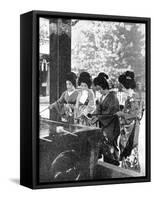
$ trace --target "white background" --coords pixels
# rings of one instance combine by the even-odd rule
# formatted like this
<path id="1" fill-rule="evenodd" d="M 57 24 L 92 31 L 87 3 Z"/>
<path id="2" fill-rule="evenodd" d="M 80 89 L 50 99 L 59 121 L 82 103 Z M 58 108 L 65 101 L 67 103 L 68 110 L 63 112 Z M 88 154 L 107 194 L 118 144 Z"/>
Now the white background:
<path id="1" fill-rule="evenodd" d="M 19 99 L 20 95 L 19 75 L 20 71 L 19 65 L 20 53 L 19 45 L 20 37 L 19 33 L 20 23 L 19 14 L 32 10 L 45 10 L 54 11 L 77 12 L 86 13 L 103 14 L 118 15 L 135 16 L 150 17 L 154 19 L 154 14 L 152 0 L 141 1 L 141 0 L 97 0 L 60 0 L 36 0 L 38 1 L 28 0 L 24 1 L 18 0 L 6 0 L 1 1 L 0 12 L 0 199 L 4 200 L 11 199 L 38 199 L 80 199 L 122 199 L 126 200 L 143 198 L 144 199 L 151 199 L 154 187 L 154 183 L 146 183 L 98 186 L 94 186 L 75 188 L 53 189 L 36 190 L 34 191 L 19 185 L 19 128 L 20 126 L 19 121 L 20 117 L 19 112 L 20 111 L 19 107 L 20 103 Z M 153 149 L 153 140 L 152 142 L 152 153 Z M 152 103 L 154 99 L 152 94 Z M 152 160 L 152 169 L 153 167 L 153 159 Z M 152 25 L 152 33 L 154 28 Z M 153 68 L 152 70 L 152 76 L 153 74 Z M 152 141 L 153 139 L 153 133 L 152 135 Z"/>

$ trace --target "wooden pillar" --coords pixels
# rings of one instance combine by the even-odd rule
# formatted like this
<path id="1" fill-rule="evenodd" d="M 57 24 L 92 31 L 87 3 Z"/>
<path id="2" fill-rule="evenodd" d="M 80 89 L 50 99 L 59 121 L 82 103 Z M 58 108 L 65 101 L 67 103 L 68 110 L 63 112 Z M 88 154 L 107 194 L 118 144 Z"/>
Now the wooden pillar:
<path id="1" fill-rule="evenodd" d="M 57 99 L 58 95 L 58 88 L 57 84 L 58 82 L 58 62 L 58 33 L 57 35 L 58 30 L 58 26 L 57 19 L 53 19 L 51 20 L 50 21 L 49 27 L 50 39 L 49 45 L 50 47 L 50 60 L 49 58 L 50 64 L 50 93 L 49 91 L 50 99 L 50 103 L 52 103 Z"/>
<path id="2" fill-rule="evenodd" d="M 66 74 L 71 71 L 71 20 L 52 18 L 54 19 L 50 19 L 50 23 L 49 27 L 50 33 L 50 93 L 49 91 L 50 99 L 50 103 L 51 103 L 55 102 L 66 89 Z"/>

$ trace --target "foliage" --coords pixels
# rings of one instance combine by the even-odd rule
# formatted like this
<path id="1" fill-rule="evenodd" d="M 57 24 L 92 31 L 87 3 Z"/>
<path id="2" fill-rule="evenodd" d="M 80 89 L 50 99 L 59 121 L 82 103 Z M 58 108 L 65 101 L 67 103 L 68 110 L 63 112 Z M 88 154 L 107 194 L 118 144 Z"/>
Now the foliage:
<path id="1" fill-rule="evenodd" d="M 137 76 L 144 74 L 145 66 L 145 54 L 144 56 L 145 43 L 144 24 L 135 24 L 137 23 L 132 24 L 128 23 L 112 22 L 88 21 L 81 20 L 75 24 L 72 28 L 72 67 L 74 72 L 86 71 L 91 72 L 92 76 L 96 76 L 101 70 L 107 73 L 111 79 L 116 80 L 118 75 L 124 71 L 128 69 L 134 71 Z"/>

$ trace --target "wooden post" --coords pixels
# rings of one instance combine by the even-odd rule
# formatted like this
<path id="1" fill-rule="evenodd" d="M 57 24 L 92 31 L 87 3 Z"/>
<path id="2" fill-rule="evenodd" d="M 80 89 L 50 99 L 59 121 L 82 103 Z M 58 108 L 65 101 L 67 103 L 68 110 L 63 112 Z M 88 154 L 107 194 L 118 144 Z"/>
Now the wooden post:
<path id="1" fill-rule="evenodd" d="M 50 39 L 49 45 L 50 51 L 50 60 L 49 58 L 50 66 L 50 89 L 49 93 L 50 97 L 50 103 L 53 103 L 58 97 L 58 79 L 58 24 L 57 19 L 50 19 L 49 27 Z"/>
<path id="2" fill-rule="evenodd" d="M 54 19 L 50 19 L 49 29 L 50 31 L 50 93 L 49 91 L 50 99 L 50 103 L 51 103 L 55 102 L 66 89 L 66 74 L 71 71 L 71 20 L 52 18 Z"/>

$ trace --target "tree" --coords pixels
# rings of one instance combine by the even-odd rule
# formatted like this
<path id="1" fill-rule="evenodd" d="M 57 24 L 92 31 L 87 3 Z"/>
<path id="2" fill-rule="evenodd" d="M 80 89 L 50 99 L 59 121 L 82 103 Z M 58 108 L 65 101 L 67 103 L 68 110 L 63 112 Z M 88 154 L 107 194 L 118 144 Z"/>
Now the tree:
<path id="1" fill-rule="evenodd" d="M 145 44 L 144 25 L 138 24 L 134 24 L 114 22 L 89 21 L 80 20 L 72 27 L 72 37 L 74 33 L 79 36 L 73 44 L 72 47 L 72 66 L 75 71 L 84 70 L 89 72 L 93 75 L 91 76 L 95 76 L 101 71 L 107 72 L 111 79 L 116 79 L 119 74 L 128 69 L 133 70 L 138 75 L 144 74 L 145 68 L 145 57 L 144 52 Z"/>

